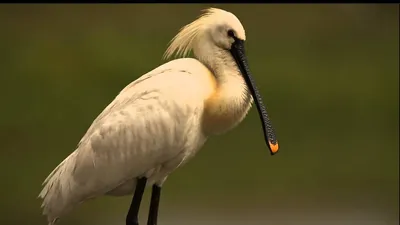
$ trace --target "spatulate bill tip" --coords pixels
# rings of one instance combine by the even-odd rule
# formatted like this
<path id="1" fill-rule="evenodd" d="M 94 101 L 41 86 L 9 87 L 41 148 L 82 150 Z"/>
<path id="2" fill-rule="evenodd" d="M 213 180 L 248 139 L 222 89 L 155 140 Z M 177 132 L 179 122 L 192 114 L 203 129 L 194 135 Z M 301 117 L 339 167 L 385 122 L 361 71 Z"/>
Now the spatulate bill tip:
<path id="1" fill-rule="evenodd" d="M 268 141 L 268 143 L 271 153 L 271 155 L 273 155 L 277 153 L 279 149 L 279 146 L 277 141 L 274 142 L 276 143 L 272 143 L 271 141 Z"/>

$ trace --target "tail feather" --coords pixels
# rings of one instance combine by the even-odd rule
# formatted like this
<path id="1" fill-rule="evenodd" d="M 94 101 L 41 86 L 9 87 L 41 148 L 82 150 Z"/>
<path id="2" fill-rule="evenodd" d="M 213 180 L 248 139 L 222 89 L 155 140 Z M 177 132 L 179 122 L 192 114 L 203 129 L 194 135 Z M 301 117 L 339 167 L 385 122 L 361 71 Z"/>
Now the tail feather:
<path id="1" fill-rule="evenodd" d="M 73 200 L 70 195 L 72 194 L 72 190 L 75 184 L 72 178 L 72 174 L 74 167 L 75 162 L 76 152 L 73 152 L 54 169 L 45 180 L 43 183 L 44 186 L 38 197 L 44 200 L 43 201 L 41 206 L 43 209 L 43 214 L 47 216 L 48 222 L 49 225 L 54 225 L 61 216 L 71 210 L 74 204 L 71 200 Z"/>

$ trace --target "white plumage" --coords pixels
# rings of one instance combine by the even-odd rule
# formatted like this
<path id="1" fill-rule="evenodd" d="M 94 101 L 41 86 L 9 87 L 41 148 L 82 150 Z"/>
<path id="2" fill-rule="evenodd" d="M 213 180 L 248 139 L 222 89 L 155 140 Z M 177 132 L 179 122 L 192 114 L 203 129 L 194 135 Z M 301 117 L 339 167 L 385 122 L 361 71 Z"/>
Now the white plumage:
<path id="1" fill-rule="evenodd" d="M 56 167 L 45 181 L 45 185 L 39 196 L 43 199 L 43 212 L 47 217 L 50 225 L 83 201 L 103 195 L 123 195 L 134 194 L 137 178 L 146 177 L 149 184 L 162 185 L 170 173 L 193 157 L 210 135 L 226 132 L 242 121 L 252 104 L 252 96 L 238 66 L 229 51 L 234 40 L 226 36 L 227 30 L 233 30 L 236 38 L 245 40 L 244 30 L 238 19 L 231 13 L 218 9 L 209 9 L 201 18 L 183 28 L 173 40 L 164 56 L 169 57 L 176 53 L 185 55 L 192 49 L 197 59 L 187 58 L 177 59 L 164 64 L 142 76 L 124 88 L 94 121 L 79 143 L 75 151 Z"/>

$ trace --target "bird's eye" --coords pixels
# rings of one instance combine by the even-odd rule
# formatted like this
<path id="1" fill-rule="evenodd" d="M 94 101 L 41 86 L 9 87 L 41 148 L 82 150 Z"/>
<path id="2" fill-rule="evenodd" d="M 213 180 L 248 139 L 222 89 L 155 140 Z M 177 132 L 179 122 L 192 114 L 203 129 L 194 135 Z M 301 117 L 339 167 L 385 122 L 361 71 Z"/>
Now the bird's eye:
<path id="1" fill-rule="evenodd" d="M 230 29 L 230 31 L 229 29 L 227 33 L 229 37 L 234 37 L 235 35 L 234 36 L 234 31 Z"/>

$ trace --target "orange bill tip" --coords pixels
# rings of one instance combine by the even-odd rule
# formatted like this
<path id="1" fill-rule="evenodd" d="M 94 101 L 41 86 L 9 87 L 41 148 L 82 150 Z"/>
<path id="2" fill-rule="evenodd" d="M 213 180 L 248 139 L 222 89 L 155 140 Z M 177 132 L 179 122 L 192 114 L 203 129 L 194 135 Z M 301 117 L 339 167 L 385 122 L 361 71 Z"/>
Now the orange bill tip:
<path id="1" fill-rule="evenodd" d="M 270 141 L 269 144 L 272 154 L 275 154 L 279 149 L 278 142 L 275 143 L 277 144 L 272 144 Z"/>

